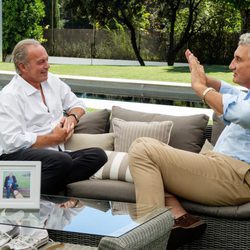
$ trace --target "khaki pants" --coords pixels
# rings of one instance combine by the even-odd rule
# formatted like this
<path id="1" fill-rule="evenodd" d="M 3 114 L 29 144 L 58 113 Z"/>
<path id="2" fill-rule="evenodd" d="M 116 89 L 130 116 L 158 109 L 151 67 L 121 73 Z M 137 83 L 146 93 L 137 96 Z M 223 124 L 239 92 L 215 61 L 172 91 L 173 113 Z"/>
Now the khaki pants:
<path id="1" fill-rule="evenodd" d="M 145 137 L 137 139 L 131 146 L 129 152 L 129 162 L 130 170 L 134 180 L 136 192 L 136 199 L 138 203 L 148 204 L 160 206 L 165 206 L 165 191 L 172 194 L 201 204 L 218 206 L 229 205 L 238 205 L 250 201 L 250 164 L 245 163 L 230 157 L 210 151 L 203 154 L 199 154 L 176 149 L 154 139 Z"/>

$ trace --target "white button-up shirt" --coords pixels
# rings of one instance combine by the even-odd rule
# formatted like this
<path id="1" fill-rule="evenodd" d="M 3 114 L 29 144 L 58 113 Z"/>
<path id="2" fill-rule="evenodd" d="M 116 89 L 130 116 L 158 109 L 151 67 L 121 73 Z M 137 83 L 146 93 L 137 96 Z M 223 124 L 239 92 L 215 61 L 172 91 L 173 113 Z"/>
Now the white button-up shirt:
<path id="1" fill-rule="evenodd" d="M 35 143 L 38 135 L 44 135 L 50 133 L 55 127 L 63 116 L 63 110 L 68 111 L 73 108 L 78 107 L 85 109 L 86 108 L 84 102 L 78 98 L 71 90 L 70 87 L 53 74 L 49 73 L 47 81 L 41 83 L 46 102 L 46 106 L 42 99 L 41 92 L 28 83 L 20 76 L 16 74 L 8 85 L 5 86 L 0 93 L 0 155 L 4 153 L 7 154 L 11 153 L 23 148 L 28 148 Z M 59 149 L 55 146 L 48 148 L 52 149 Z"/>

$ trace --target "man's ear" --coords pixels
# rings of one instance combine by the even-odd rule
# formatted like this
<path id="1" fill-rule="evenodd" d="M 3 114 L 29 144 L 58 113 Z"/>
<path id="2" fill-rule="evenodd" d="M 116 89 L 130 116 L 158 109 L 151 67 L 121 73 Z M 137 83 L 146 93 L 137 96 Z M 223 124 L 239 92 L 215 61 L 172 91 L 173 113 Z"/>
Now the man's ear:
<path id="1" fill-rule="evenodd" d="M 27 71 L 27 65 L 23 64 L 25 63 L 21 63 L 19 64 L 18 65 L 19 70 L 21 73 Z"/>

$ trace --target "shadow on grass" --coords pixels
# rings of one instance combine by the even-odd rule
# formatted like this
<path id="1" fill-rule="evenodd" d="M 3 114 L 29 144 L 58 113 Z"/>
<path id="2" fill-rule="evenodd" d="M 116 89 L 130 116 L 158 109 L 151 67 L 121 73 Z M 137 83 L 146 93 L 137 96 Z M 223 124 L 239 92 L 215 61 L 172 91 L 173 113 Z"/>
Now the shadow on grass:
<path id="1" fill-rule="evenodd" d="M 205 65 L 205 72 L 208 73 L 215 73 L 220 72 L 229 73 L 232 71 L 227 67 L 229 66 L 221 65 Z M 164 71 L 171 73 L 188 73 L 190 72 L 189 67 L 185 66 L 173 67 L 175 66 L 170 66 L 164 69 Z"/>

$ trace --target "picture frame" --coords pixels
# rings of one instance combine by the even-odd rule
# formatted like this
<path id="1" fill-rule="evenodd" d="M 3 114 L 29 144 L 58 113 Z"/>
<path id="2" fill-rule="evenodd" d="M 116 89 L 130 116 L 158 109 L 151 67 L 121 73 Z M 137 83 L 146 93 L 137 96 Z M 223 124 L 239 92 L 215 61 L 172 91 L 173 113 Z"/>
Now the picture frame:
<path id="1" fill-rule="evenodd" d="M 0 161 L 0 208 L 25 209 L 40 209 L 40 196 L 41 174 L 41 161 Z"/>

